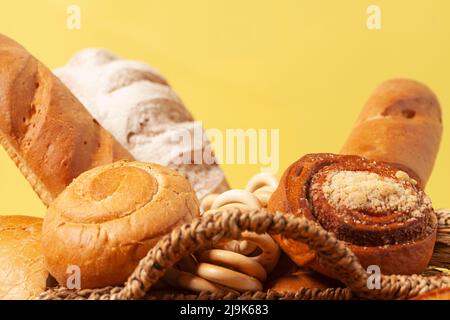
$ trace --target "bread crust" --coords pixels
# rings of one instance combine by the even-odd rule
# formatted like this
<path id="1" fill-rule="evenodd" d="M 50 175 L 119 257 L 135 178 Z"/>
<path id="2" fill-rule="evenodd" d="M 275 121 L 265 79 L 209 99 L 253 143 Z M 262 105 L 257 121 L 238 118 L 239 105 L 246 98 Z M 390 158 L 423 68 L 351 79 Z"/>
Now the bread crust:
<path id="1" fill-rule="evenodd" d="M 34 298 L 45 290 L 48 276 L 44 261 L 44 257 L 40 240 L 41 234 L 42 219 L 34 217 L 24 216 L 0 216 L 0 299 L 5 300 L 17 300 L 30 299 Z"/>
<path id="2" fill-rule="evenodd" d="M 61 285 L 65 286 L 71 274 L 67 271 L 69 266 L 79 266 L 82 288 L 97 288 L 112 285 L 119 285 L 125 282 L 140 261 L 162 236 L 166 235 L 179 225 L 190 222 L 199 215 L 199 205 L 192 188 L 186 179 L 174 171 L 156 164 L 122 161 L 95 168 L 82 174 L 58 196 L 50 206 L 44 220 L 42 242 L 48 270 Z"/>
<path id="3" fill-rule="evenodd" d="M 395 178 L 397 169 L 386 163 L 372 161 L 356 156 L 347 156 L 328 154 L 314 154 L 305 156 L 290 166 L 284 174 L 279 186 L 270 199 L 268 208 L 270 212 L 282 211 L 305 217 L 321 224 L 326 229 L 338 228 L 335 234 L 337 238 L 346 242 L 365 268 L 371 265 L 378 265 L 384 274 L 411 274 L 423 272 L 430 261 L 436 237 L 437 220 L 434 211 L 427 205 L 418 209 L 421 214 L 416 218 L 409 212 L 388 212 L 376 214 L 362 210 L 336 209 L 321 195 L 311 191 L 311 185 L 320 172 L 325 172 L 331 168 L 347 169 L 352 171 L 359 170 L 374 172 L 384 177 Z M 322 266 L 317 259 L 316 253 L 303 243 L 279 236 L 273 237 L 289 257 L 300 266 L 308 266 L 328 276 L 336 278 L 336 274 L 330 268 Z M 350 217 L 359 216 L 363 222 L 340 220 L 342 211 Z M 411 186 L 419 198 L 425 196 L 420 188 Z M 384 241 L 382 246 L 379 242 L 380 238 Z M 330 228 L 329 222 L 333 224 Z"/>
<path id="4" fill-rule="evenodd" d="M 443 289 L 438 289 L 430 291 L 415 297 L 414 297 L 409 300 L 450 300 L 450 288 L 441 288 Z"/>
<path id="5" fill-rule="evenodd" d="M 341 287 L 343 286 L 342 283 L 330 278 L 328 278 L 318 273 L 305 269 L 300 269 L 287 275 L 284 275 L 269 282 L 266 286 L 267 290 L 272 290 L 278 292 L 298 292 L 301 288 L 319 289 L 323 289 Z"/>
<path id="6" fill-rule="evenodd" d="M 31 55 L 21 45 L 0 34 L 0 63 L 1 67 L 0 78 L 0 142 L 42 200 L 47 205 L 75 178 L 83 172 L 96 166 L 113 162 L 122 159 L 134 160 L 132 156 L 104 129 L 93 119 L 89 113 L 64 85 L 61 81 L 57 78 L 40 62 Z"/>
<path id="7" fill-rule="evenodd" d="M 195 122 L 193 117 L 184 104 L 162 75 L 158 71 L 142 62 L 123 59 L 108 51 L 96 48 L 88 48 L 75 53 L 68 63 L 54 72 L 86 107 L 95 118 L 139 161 L 158 163 L 175 170 L 182 174 L 190 181 L 200 200 L 212 193 L 221 193 L 229 189 L 228 183 L 211 150 L 211 145 L 203 131 L 201 123 Z"/>
<path id="8" fill-rule="evenodd" d="M 425 186 L 431 174 L 438 151 L 442 134 L 442 113 L 437 97 L 428 87 L 416 81 L 405 79 L 394 79 L 382 83 L 371 95 L 358 118 L 346 142 L 341 150 L 340 154 L 357 155 L 370 159 L 392 163 L 416 178 L 421 186 Z"/>

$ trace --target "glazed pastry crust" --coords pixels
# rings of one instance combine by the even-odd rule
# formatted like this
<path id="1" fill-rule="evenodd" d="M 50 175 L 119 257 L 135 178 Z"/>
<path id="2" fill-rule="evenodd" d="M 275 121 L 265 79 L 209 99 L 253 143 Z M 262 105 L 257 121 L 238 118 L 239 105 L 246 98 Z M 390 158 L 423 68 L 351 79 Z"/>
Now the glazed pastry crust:
<path id="1" fill-rule="evenodd" d="M 272 212 L 280 211 L 302 216 L 317 222 L 329 231 L 334 233 L 337 238 L 346 242 L 364 267 L 375 265 L 379 266 L 384 274 L 406 274 L 421 273 L 427 266 L 431 258 L 436 237 L 437 219 L 428 198 L 412 179 L 403 180 L 399 178 L 398 169 L 385 163 L 372 161 L 356 156 L 345 156 L 329 154 L 312 154 L 303 157 L 288 168 L 283 177 L 278 188 L 270 199 L 268 209 Z M 360 208 L 356 209 L 343 207 L 337 208 L 333 202 L 324 196 L 323 185 L 319 184 L 319 189 L 315 185 L 321 174 L 348 171 L 365 172 L 379 176 L 383 181 L 392 181 L 391 188 L 397 187 L 414 197 L 413 207 L 403 211 L 400 209 L 380 210 Z M 303 243 L 278 236 L 274 236 L 282 249 L 293 261 L 302 266 L 310 266 L 316 270 L 328 276 L 335 277 L 333 270 L 321 265 L 317 258 L 316 253 Z"/>

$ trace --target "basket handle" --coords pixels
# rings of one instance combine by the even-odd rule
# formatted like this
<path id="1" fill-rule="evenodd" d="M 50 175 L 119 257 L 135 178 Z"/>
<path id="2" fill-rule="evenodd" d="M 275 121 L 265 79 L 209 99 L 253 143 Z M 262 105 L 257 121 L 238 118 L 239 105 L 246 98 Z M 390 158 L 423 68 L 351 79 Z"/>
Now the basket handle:
<path id="1" fill-rule="evenodd" d="M 303 242 L 316 251 L 320 263 L 333 269 L 341 281 L 360 297 L 382 299 L 407 298 L 429 290 L 445 287 L 450 287 L 450 276 L 440 276 L 428 277 L 416 275 L 410 276 L 395 275 L 387 276 L 381 275 L 381 288 L 370 290 L 367 285 L 368 274 L 360 264 L 357 258 L 344 242 L 336 239 L 333 234 L 325 230 L 318 224 L 305 218 L 279 212 L 272 214 L 265 209 L 261 209 L 250 211 L 242 211 L 237 208 L 228 208 L 206 214 L 190 223 L 177 228 L 168 235 L 164 236 L 147 254 L 140 262 L 123 287 L 111 287 L 100 289 L 72 291 L 64 288 L 46 291 L 38 298 L 45 299 L 61 298 L 96 299 L 142 299 L 152 287 L 164 274 L 166 270 L 174 265 L 183 257 L 196 251 L 212 241 L 217 241 L 223 238 L 232 239 L 239 239 L 242 232 L 248 231 L 260 234 L 281 235 L 287 238 Z"/>

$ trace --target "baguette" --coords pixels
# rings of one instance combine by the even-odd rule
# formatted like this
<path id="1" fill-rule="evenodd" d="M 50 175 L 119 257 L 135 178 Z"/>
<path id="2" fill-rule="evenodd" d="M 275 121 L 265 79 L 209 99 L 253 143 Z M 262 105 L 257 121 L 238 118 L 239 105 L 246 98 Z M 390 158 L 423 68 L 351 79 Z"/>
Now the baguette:
<path id="1" fill-rule="evenodd" d="M 132 156 L 95 120 L 77 99 L 52 72 L 17 43 L 5 36 L 0 35 L 0 142 L 42 200 L 47 206 L 77 176 L 88 169 L 122 159 L 133 160 Z"/>
<path id="2" fill-rule="evenodd" d="M 426 184 L 432 171 L 439 147 L 442 133 L 442 118 L 440 105 L 434 93 L 424 85 L 415 81 L 404 79 L 394 79 L 382 83 L 373 93 L 365 105 L 349 137 L 341 151 L 341 154 L 362 156 L 374 160 L 390 162 L 416 179 L 423 188 Z"/>

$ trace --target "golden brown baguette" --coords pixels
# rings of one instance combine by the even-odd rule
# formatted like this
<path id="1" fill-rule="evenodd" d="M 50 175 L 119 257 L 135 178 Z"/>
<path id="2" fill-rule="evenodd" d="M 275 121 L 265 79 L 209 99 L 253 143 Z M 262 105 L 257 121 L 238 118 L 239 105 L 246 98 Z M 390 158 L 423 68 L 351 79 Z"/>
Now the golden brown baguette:
<path id="1" fill-rule="evenodd" d="M 88 169 L 122 159 L 134 160 L 132 156 L 104 129 L 95 121 L 89 113 L 67 88 L 41 63 L 16 42 L 0 34 L 0 142 L 32 186 L 41 199 L 47 205 L 77 176 Z"/>
<path id="2" fill-rule="evenodd" d="M 439 147 L 442 133 L 442 120 L 440 105 L 434 93 L 427 87 L 415 81 L 404 79 L 394 79 L 382 83 L 372 94 L 362 111 L 346 143 L 342 149 L 340 154 L 356 155 L 363 156 L 370 159 L 392 163 L 416 178 L 422 186 L 426 185 L 432 170 Z"/>

